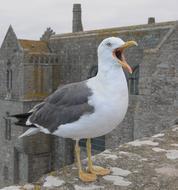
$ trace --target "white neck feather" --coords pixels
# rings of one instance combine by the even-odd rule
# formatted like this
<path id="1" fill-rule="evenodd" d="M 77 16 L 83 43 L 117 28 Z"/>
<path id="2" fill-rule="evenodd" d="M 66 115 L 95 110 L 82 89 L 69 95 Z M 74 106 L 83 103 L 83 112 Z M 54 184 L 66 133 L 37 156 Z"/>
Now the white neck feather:
<path id="1" fill-rule="evenodd" d="M 98 67 L 98 72 L 96 76 L 96 79 L 100 81 L 104 84 L 113 85 L 111 86 L 119 85 L 118 88 L 122 86 L 125 86 L 127 89 L 127 83 L 125 75 L 121 66 L 119 66 L 117 62 L 113 61 L 113 58 L 112 60 L 105 60 L 104 59 L 105 63 L 101 62 L 99 62 L 103 60 L 99 60 Z M 109 63 L 107 62 L 109 61 Z"/>

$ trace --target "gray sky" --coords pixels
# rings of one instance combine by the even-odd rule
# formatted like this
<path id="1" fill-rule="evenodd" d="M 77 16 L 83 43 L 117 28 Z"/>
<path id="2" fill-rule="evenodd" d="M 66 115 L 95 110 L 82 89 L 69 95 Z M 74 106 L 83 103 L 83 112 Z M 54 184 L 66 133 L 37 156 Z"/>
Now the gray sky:
<path id="1" fill-rule="evenodd" d="M 174 20 L 178 20 L 178 0 L 74 0 L 8 0 L 0 0 L 0 43 L 1 43 L 5 35 L 9 25 L 12 25 L 18 38 L 29 39 L 38 39 L 47 27 L 50 26 L 56 33 L 60 33 L 71 32 L 72 24 L 72 3 L 82 3 L 82 13 L 84 30 L 90 30 L 94 29 L 114 27 L 131 25 L 147 23 L 147 18 L 151 16 L 156 17 L 156 21 L 158 22 Z"/>

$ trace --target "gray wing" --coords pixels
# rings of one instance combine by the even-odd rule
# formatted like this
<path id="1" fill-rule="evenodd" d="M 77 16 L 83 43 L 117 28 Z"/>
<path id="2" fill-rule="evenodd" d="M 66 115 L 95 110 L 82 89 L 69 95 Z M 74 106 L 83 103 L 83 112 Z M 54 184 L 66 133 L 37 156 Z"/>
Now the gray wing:
<path id="1" fill-rule="evenodd" d="M 57 89 L 55 92 L 45 99 L 45 100 L 32 114 L 29 119 L 30 122 L 35 125 L 36 124 L 48 129 L 51 132 L 53 132 L 62 124 L 70 123 L 75 121 L 79 119 L 83 114 L 88 113 L 93 113 L 94 109 L 94 107 L 88 104 L 88 97 L 92 95 L 91 89 L 88 88 L 85 81 L 82 82 L 69 84 L 70 85 L 66 85 L 61 88 Z"/>

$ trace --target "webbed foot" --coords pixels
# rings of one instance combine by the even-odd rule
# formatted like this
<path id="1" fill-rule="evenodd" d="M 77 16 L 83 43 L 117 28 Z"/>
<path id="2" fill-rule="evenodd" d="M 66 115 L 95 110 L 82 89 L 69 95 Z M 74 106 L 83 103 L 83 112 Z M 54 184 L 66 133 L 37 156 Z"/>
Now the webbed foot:
<path id="1" fill-rule="evenodd" d="M 88 173 L 81 171 L 79 173 L 79 177 L 81 181 L 86 182 L 91 182 L 96 181 L 97 177 L 96 178 L 96 174 L 92 173 Z"/>
<path id="2" fill-rule="evenodd" d="M 110 174 L 111 172 L 111 170 L 109 169 L 98 166 L 93 166 L 89 169 L 88 167 L 87 170 L 87 171 L 93 174 L 104 176 Z"/>

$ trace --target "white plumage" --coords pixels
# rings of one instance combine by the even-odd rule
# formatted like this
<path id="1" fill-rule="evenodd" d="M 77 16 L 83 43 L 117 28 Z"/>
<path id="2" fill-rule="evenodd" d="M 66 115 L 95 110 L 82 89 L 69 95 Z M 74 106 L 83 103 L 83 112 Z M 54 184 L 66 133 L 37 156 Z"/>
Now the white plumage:
<path id="1" fill-rule="evenodd" d="M 90 114 L 86 114 L 82 116 L 79 120 L 72 123 L 61 125 L 58 128 L 54 133 L 55 135 L 74 139 L 91 138 L 100 136 L 104 135 L 108 133 L 118 126 L 118 125 L 123 119 L 126 113 L 128 105 L 128 91 L 127 84 L 124 73 L 122 68 L 116 69 L 114 65 L 106 74 L 106 75 L 102 80 L 98 74 L 96 77 L 92 78 L 87 81 L 87 86 L 92 89 L 93 95 L 89 97 L 88 102 L 91 106 L 92 104 L 95 108 L 94 113 Z"/>

